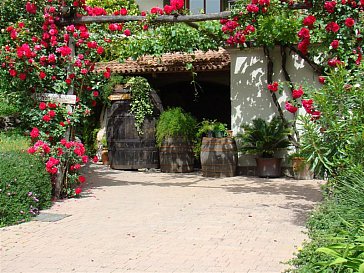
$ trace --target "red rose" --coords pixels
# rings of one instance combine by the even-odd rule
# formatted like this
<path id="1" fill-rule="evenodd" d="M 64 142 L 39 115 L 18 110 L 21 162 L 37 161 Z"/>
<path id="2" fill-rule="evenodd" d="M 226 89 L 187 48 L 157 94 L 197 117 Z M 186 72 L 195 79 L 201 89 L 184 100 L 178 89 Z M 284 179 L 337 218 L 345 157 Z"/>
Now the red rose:
<path id="1" fill-rule="evenodd" d="M 31 14 L 36 14 L 36 12 L 37 8 L 35 4 L 28 2 L 27 2 L 25 6 L 27 12 Z"/>
<path id="2" fill-rule="evenodd" d="M 332 45 L 330 46 L 334 49 L 337 49 L 339 46 L 339 41 L 337 40 L 333 40 L 330 45 Z"/>
<path id="3" fill-rule="evenodd" d="M 164 8 L 164 12 L 167 14 L 171 14 L 174 9 L 173 7 L 169 5 L 165 5 Z"/>
<path id="4" fill-rule="evenodd" d="M 285 104 L 285 109 L 290 112 L 293 113 L 297 112 L 298 108 L 293 105 L 289 102 L 287 101 Z"/>
<path id="5" fill-rule="evenodd" d="M 325 10 L 329 13 L 334 13 L 335 9 L 336 3 L 335 1 L 326 1 L 324 4 L 324 6 Z"/>
<path id="6" fill-rule="evenodd" d="M 101 46 L 100 45 L 97 49 L 97 54 L 101 55 L 102 53 L 103 55 L 104 50 L 105 49 Z"/>
<path id="7" fill-rule="evenodd" d="M 308 15 L 308 16 L 304 18 L 303 23 L 303 25 L 307 26 L 311 26 L 315 23 L 316 19 L 315 16 L 311 15 Z"/>
<path id="8" fill-rule="evenodd" d="M 87 163 L 89 159 L 88 156 L 82 156 L 82 161 L 83 163 Z"/>
<path id="9" fill-rule="evenodd" d="M 39 129 L 35 127 L 31 130 L 30 134 L 31 138 L 37 138 L 39 135 Z"/>
<path id="10" fill-rule="evenodd" d="M 345 25 L 348 27 L 353 27 L 355 23 L 354 19 L 349 17 L 349 19 L 348 17 L 345 21 Z"/>
<path id="11" fill-rule="evenodd" d="M 54 110 L 50 110 L 48 113 L 48 114 L 51 118 L 55 117 L 56 113 Z"/>
<path id="12" fill-rule="evenodd" d="M 131 31 L 128 29 L 127 28 L 124 32 L 124 35 L 129 36 L 131 35 Z"/>
<path id="13" fill-rule="evenodd" d="M 257 5 L 253 4 L 248 4 L 246 8 L 248 12 L 255 13 L 259 12 L 259 7 Z"/>
<path id="14" fill-rule="evenodd" d="M 183 8 L 184 6 L 184 0 L 171 0 L 170 2 L 171 6 L 175 7 L 175 9 L 179 10 Z"/>
<path id="15" fill-rule="evenodd" d="M 99 159 L 97 158 L 99 157 L 95 156 L 93 158 L 93 162 L 96 163 L 97 163 Z"/>
<path id="16" fill-rule="evenodd" d="M 321 84 L 324 84 L 326 80 L 327 79 L 323 76 L 319 76 L 319 78 L 318 79 Z"/>
<path id="17" fill-rule="evenodd" d="M 45 110 L 47 108 L 47 104 L 44 102 L 40 102 L 39 107 L 40 110 Z"/>
<path id="18" fill-rule="evenodd" d="M 305 38 L 310 38 L 310 33 L 308 28 L 301 28 L 301 29 L 298 33 L 298 37 L 302 39 Z"/>
<path id="19" fill-rule="evenodd" d="M 98 97 L 99 96 L 99 92 L 98 91 L 94 91 L 93 94 L 94 97 Z"/>
<path id="20" fill-rule="evenodd" d="M 82 192 L 82 189 L 79 187 L 75 189 L 75 194 L 78 195 Z"/>
<path id="21" fill-rule="evenodd" d="M 33 147 L 29 147 L 31 148 L 28 148 L 27 152 L 30 154 L 34 154 L 36 151 L 37 150 Z"/>
<path id="22" fill-rule="evenodd" d="M 302 90 L 302 86 L 300 86 L 299 89 L 295 89 L 292 91 L 292 95 L 293 99 L 296 99 L 301 97 L 304 93 L 303 88 Z"/>
<path id="23" fill-rule="evenodd" d="M 17 71 L 15 69 L 11 69 L 10 68 L 9 73 L 12 77 L 15 77 L 17 75 Z"/>
<path id="24" fill-rule="evenodd" d="M 128 12 L 126 8 L 122 8 L 120 11 L 120 15 L 124 16 L 127 15 Z"/>
<path id="25" fill-rule="evenodd" d="M 83 176 L 79 176 L 78 179 L 78 180 L 80 183 L 84 183 L 86 180 L 87 179 Z"/>
<path id="26" fill-rule="evenodd" d="M 39 74 L 39 78 L 42 79 L 44 79 L 46 77 L 46 73 L 43 71 L 42 70 Z"/>
<path id="27" fill-rule="evenodd" d="M 24 73 L 20 73 L 18 76 L 20 80 L 24 81 L 26 79 L 27 75 Z"/>
<path id="28" fill-rule="evenodd" d="M 278 89 L 278 82 L 273 82 L 272 84 L 268 84 L 267 88 L 269 88 L 267 89 L 273 92 L 276 92 Z"/>
<path id="29" fill-rule="evenodd" d="M 43 121 L 48 122 L 52 119 L 51 118 L 49 115 L 44 115 L 42 119 Z"/>
<path id="30" fill-rule="evenodd" d="M 339 31 L 340 27 L 337 23 L 333 22 L 331 22 L 327 24 L 325 28 L 327 32 L 333 32 L 335 33 Z"/>

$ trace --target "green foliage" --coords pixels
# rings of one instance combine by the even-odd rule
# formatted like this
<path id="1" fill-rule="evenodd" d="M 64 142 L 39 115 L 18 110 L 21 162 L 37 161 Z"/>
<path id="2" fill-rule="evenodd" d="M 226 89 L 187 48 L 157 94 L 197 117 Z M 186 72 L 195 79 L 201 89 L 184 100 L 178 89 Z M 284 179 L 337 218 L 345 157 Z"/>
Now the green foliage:
<path id="1" fill-rule="evenodd" d="M 135 119 L 135 126 L 139 135 L 143 134 L 142 128 L 145 118 L 153 114 L 153 105 L 150 98 L 151 87 L 146 79 L 142 77 L 133 77 L 128 80 L 127 84 L 131 87 L 131 91 L 132 99 L 130 112 L 134 115 Z"/>
<path id="2" fill-rule="evenodd" d="M 152 26 L 146 31 L 140 31 L 135 33 L 126 40 L 115 47 L 115 56 L 119 56 L 121 60 L 131 57 L 135 59 L 140 56 L 149 54 L 154 55 L 161 55 L 167 52 L 184 52 L 191 53 L 197 50 L 201 50 L 206 51 L 210 49 L 216 49 L 224 44 L 220 27 L 219 22 L 203 22 L 197 24 L 199 29 L 193 28 L 185 24 L 169 24 Z"/>
<path id="3" fill-rule="evenodd" d="M 273 157 L 275 152 L 281 149 L 287 148 L 290 144 L 288 137 L 291 133 L 291 129 L 286 126 L 282 119 L 278 117 L 274 117 L 269 123 L 263 119 L 259 118 L 252 120 L 252 124 L 244 124 L 240 126 L 244 131 L 236 136 L 240 143 L 240 151 L 244 153 L 261 155 L 263 157 Z"/>
<path id="4" fill-rule="evenodd" d="M 128 15 L 136 15 L 138 11 L 139 10 L 137 5 L 134 0 L 86 0 L 86 4 L 89 6 L 96 7 L 101 7 L 105 9 L 108 13 L 109 14 L 116 11 L 121 9 L 122 8 L 126 8 L 128 11 Z"/>
<path id="5" fill-rule="evenodd" d="M 203 137 L 226 137 L 228 133 L 227 132 L 227 124 L 222 123 L 217 121 L 218 120 L 204 120 L 197 125 L 197 130 L 196 137 L 194 141 L 194 149 L 193 147 L 195 157 L 198 158 L 200 157 L 201 148 L 202 140 Z"/>
<path id="6" fill-rule="evenodd" d="M 169 137 L 180 137 L 188 141 L 192 141 L 195 137 L 197 121 L 191 114 L 184 112 L 181 108 L 177 107 L 178 108 L 171 108 L 163 112 L 160 117 L 156 127 L 156 141 L 158 146 L 161 146 L 163 140 Z"/>
<path id="7" fill-rule="evenodd" d="M 363 66 L 350 71 L 340 68 L 332 71 L 326 81 L 324 86 L 319 90 L 315 90 L 309 94 L 318 106 L 322 114 L 321 118 L 313 122 L 306 116 L 299 119 L 303 127 L 301 134 L 302 150 L 306 153 L 315 170 L 318 175 L 322 176 L 326 174 L 330 176 L 336 174 L 354 164 L 364 164 L 364 159 L 362 155 L 364 151 L 364 95 L 362 91 L 364 71 Z"/>
<path id="8" fill-rule="evenodd" d="M 332 180 L 326 189 L 328 193 L 324 201 L 314 212 L 309 219 L 308 224 L 310 241 L 305 243 L 304 248 L 298 252 L 297 257 L 289 262 L 295 267 L 288 272 L 306 273 L 317 272 L 323 273 L 330 272 L 340 273 L 355 272 L 362 272 L 364 260 L 364 194 L 363 190 L 364 184 L 364 171 L 362 166 L 354 166 L 344 171 Z"/>
<path id="9" fill-rule="evenodd" d="M 15 224 L 23 222 L 30 219 L 34 215 L 41 209 L 48 207 L 50 204 L 52 186 L 49 174 L 45 171 L 44 164 L 40 157 L 27 154 L 24 150 L 29 145 L 27 138 L 17 135 L 9 135 L 1 134 L 0 139 L 0 226 Z"/>

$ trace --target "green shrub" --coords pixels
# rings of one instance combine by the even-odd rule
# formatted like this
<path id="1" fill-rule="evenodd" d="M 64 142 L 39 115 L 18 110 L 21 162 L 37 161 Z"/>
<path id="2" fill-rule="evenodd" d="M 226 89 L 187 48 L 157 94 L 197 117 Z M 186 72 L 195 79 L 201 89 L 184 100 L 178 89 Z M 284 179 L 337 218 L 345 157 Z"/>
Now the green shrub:
<path id="1" fill-rule="evenodd" d="M 330 180 L 330 184 L 327 188 L 329 191 L 323 203 L 314 211 L 307 224 L 310 241 L 305 243 L 303 249 L 299 251 L 296 258 L 289 262 L 295 267 L 290 272 L 308 273 L 317 272 L 333 272 L 337 273 L 356 272 L 363 272 L 364 268 L 364 183 L 364 171 L 361 165 L 354 166 L 349 169 L 344 171 L 338 176 Z"/>
<path id="2" fill-rule="evenodd" d="M 157 124 L 156 129 L 156 141 L 158 146 L 161 146 L 163 140 L 170 137 L 181 137 L 186 140 L 192 142 L 195 136 L 196 129 L 197 123 L 196 119 L 190 114 L 184 112 L 181 108 L 177 107 L 178 108 L 172 108 L 167 110 L 162 113 Z"/>
<path id="3" fill-rule="evenodd" d="M 41 209 L 48 207 L 50 204 L 52 187 L 49 174 L 45 170 L 44 164 L 40 157 L 28 154 L 25 150 L 28 145 L 28 143 L 25 137 L 15 135 L 11 136 L 0 134 L 0 222 L 0 226 L 3 226 L 20 223 L 30 219 L 34 215 Z"/>

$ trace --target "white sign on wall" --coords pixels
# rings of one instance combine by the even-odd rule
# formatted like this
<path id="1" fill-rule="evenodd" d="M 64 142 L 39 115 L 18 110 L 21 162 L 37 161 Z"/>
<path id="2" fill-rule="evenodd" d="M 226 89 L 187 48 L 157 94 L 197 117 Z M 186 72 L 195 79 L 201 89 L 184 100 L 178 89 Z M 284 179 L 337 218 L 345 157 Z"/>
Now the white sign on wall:
<path id="1" fill-rule="evenodd" d="M 58 103 L 71 104 L 75 104 L 76 102 L 76 95 L 70 95 L 58 94 L 45 93 L 41 94 L 35 94 L 35 99 L 39 101 L 50 101 Z"/>

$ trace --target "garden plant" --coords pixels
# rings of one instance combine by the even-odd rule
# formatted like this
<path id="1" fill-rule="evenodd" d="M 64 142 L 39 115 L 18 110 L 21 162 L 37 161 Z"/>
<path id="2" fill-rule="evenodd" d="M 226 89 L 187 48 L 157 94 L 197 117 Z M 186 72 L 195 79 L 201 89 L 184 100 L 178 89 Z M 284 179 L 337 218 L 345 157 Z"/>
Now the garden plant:
<path id="1" fill-rule="evenodd" d="M 148 12 L 139 12 L 127 1 L 123 1 L 124 6 L 118 6 L 90 7 L 84 0 L 12 1 L 7 0 L 0 3 L 0 46 L 0 91 L 16 105 L 25 110 L 23 116 L 32 144 L 28 151 L 36 157 L 41 156 L 46 170 L 51 176 L 55 197 L 80 195 L 84 178 L 79 174 L 80 166 L 90 160 L 82 143 L 82 134 L 75 129 L 102 103 L 102 87 L 111 76 L 110 68 L 99 74 L 93 73 L 95 63 L 116 56 L 121 59 L 131 56 L 135 58 L 145 53 L 160 55 L 166 52 L 215 49 L 224 44 L 238 47 L 259 46 L 263 48 L 268 61 L 266 87 L 281 119 L 285 120 L 284 110 L 290 112 L 293 118 L 303 125 L 304 130 L 300 134 L 292 122 L 295 134 L 291 136 L 292 143 L 308 153 L 318 176 L 328 179 L 327 200 L 313 215 L 309 222 L 311 243 L 305 246 L 292 263 L 296 272 L 363 272 L 363 240 L 362 193 L 360 189 L 363 179 L 362 157 L 363 147 L 363 96 L 361 92 L 363 68 L 362 61 L 363 0 L 326 1 L 316 0 L 302 3 L 291 1 L 267 0 L 236 1 L 230 15 L 220 19 L 221 29 L 213 22 L 176 25 L 166 24 L 162 26 L 153 22 L 161 15 L 174 17 L 189 16 L 182 0 L 171 0 L 165 7 L 155 7 Z M 287 54 L 291 52 L 296 53 L 318 73 L 322 89 L 301 88 L 301 83 L 293 83 L 286 67 Z M 96 17 L 108 14 L 125 17 L 136 14 L 143 18 L 130 23 L 110 22 L 105 25 L 71 23 L 85 15 Z M 72 105 L 61 104 L 56 101 L 38 101 L 37 94 L 45 93 L 76 95 L 76 103 Z M 281 67 L 286 83 L 273 81 L 274 62 L 271 56 L 271 49 L 277 45 L 281 50 Z M 282 107 L 278 100 L 282 88 L 288 89 L 291 96 Z M 298 118 L 298 110 L 302 106 L 307 114 Z M 114 56 L 115 47 L 120 54 Z M 114 46 L 117 40 L 119 47 Z"/>

